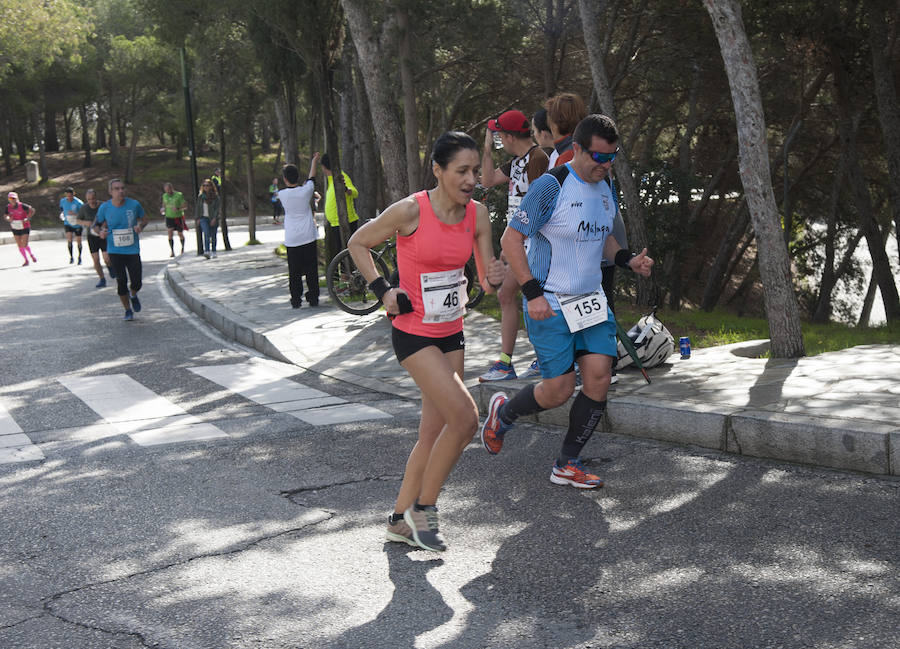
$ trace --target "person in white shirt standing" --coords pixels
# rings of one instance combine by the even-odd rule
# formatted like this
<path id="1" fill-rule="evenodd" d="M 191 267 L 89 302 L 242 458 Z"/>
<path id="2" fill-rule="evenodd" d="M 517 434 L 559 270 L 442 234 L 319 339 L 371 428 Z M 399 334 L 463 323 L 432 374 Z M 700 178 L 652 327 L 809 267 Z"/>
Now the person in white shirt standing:
<path id="1" fill-rule="evenodd" d="M 312 157 L 307 179 L 300 185 L 300 172 L 296 165 L 288 164 L 283 167 L 283 178 L 287 188 L 278 191 L 278 197 L 284 209 L 284 244 L 287 249 L 291 303 L 292 308 L 299 308 L 302 303 L 302 277 L 306 282 L 306 301 L 311 306 L 317 306 L 319 301 L 317 242 L 317 229 L 312 209 L 312 203 L 315 193 L 315 176 L 320 155 L 317 151 Z"/>

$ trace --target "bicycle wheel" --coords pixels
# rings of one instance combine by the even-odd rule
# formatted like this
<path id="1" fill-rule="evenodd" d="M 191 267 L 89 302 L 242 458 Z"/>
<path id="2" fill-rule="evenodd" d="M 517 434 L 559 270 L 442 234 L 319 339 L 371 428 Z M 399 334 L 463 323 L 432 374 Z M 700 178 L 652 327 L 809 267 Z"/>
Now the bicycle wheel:
<path id="1" fill-rule="evenodd" d="M 326 285 L 330 296 L 337 306 L 345 312 L 356 315 L 363 315 L 374 312 L 381 306 L 381 302 L 369 288 L 368 283 L 353 261 L 349 251 L 345 249 L 336 255 L 330 263 L 326 271 Z M 380 258 L 373 258 L 377 269 L 381 276 L 388 278 L 389 270 L 386 263 Z"/>
<path id="2" fill-rule="evenodd" d="M 484 291 L 477 279 L 477 272 L 473 259 L 470 259 L 464 267 L 465 276 L 467 280 L 467 293 L 468 301 L 466 305 L 466 309 L 471 309 L 478 305 L 484 296 Z"/>

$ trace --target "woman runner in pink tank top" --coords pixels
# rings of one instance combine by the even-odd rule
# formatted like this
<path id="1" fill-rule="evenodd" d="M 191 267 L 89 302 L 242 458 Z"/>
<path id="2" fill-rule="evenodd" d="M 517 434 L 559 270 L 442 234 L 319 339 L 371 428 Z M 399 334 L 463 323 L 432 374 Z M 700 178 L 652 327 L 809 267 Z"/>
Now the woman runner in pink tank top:
<path id="1" fill-rule="evenodd" d="M 421 390 L 422 405 L 418 439 L 408 459 L 393 514 L 388 519 L 387 539 L 441 552 L 446 546 L 439 532 L 436 503 L 441 488 L 478 427 L 478 408 L 462 381 L 464 365 L 464 346 L 462 323 L 466 294 L 463 268 L 473 250 L 481 286 L 493 294 L 505 277 L 505 265 L 493 256 L 490 219 L 485 206 L 471 199 L 481 161 L 475 141 L 463 132 L 447 132 L 438 138 L 432 152 L 433 172 L 437 180 L 437 188 L 414 194 L 389 206 L 379 217 L 363 225 L 351 238 L 347 244 L 356 265 L 383 302 L 389 315 L 393 315 L 392 340 L 399 363 L 407 370 Z M 396 235 L 400 288 L 391 288 L 386 279 L 379 276 L 368 250 Z M 410 304 L 413 311 L 401 314 L 400 303 Z"/>

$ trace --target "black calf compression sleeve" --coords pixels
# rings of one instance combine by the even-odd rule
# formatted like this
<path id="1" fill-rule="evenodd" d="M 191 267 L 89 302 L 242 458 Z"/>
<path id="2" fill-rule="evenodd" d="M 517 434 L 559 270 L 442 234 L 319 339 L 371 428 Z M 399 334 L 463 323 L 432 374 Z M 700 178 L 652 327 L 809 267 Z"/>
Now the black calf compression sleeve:
<path id="1" fill-rule="evenodd" d="M 499 416 L 502 421 L 508 424 L 513 424 L 518 417 L 532 414 L 546 410 L 538 404 L 534 396 L 534 384 L 530 384 L 521 390 L 501 408 Z"/>
<path id="2" fill-rule="evenodd" d="M 583 448 L 589 440 L 600 421 L 606 409 L 606 401 L 596 401 L 588 397 L 581 391 L 573 402 L 569 416 L 569 427 L 563 443 L 559 460 L 562 465 L 572 458 L 578 457 Z"/>

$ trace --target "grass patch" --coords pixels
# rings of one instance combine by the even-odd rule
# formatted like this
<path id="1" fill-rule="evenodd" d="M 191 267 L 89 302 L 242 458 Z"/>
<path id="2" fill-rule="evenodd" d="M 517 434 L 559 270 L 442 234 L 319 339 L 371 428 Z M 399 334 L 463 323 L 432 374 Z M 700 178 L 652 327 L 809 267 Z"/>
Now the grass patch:
<path id="1" fill-rule="evenodd" d="M 723 310 L 708 312 L 700 310 L 671 311 L 667 309 L 658 309 L 657 314 L 676 340 L 682 336 L 689 336 L 694 349 L 706 348 L 752 340 L 769 338 L 768 321 L 760 318 L 741 317 Z M 878 327 L 860 328 L 837 323 L 821 324 L 801 323 L 805 349 L 808 356 L 869 344 L 900 344 L 900 324 L 886 325 Z M 632 327 L 640 317 L 648 312 L 627 304 L 617 304 L 617 318 L 624 329 Z M 476 310 L 495 319 L 500 320 L 499 304 L 495 295 L 486 295 Z"/>

